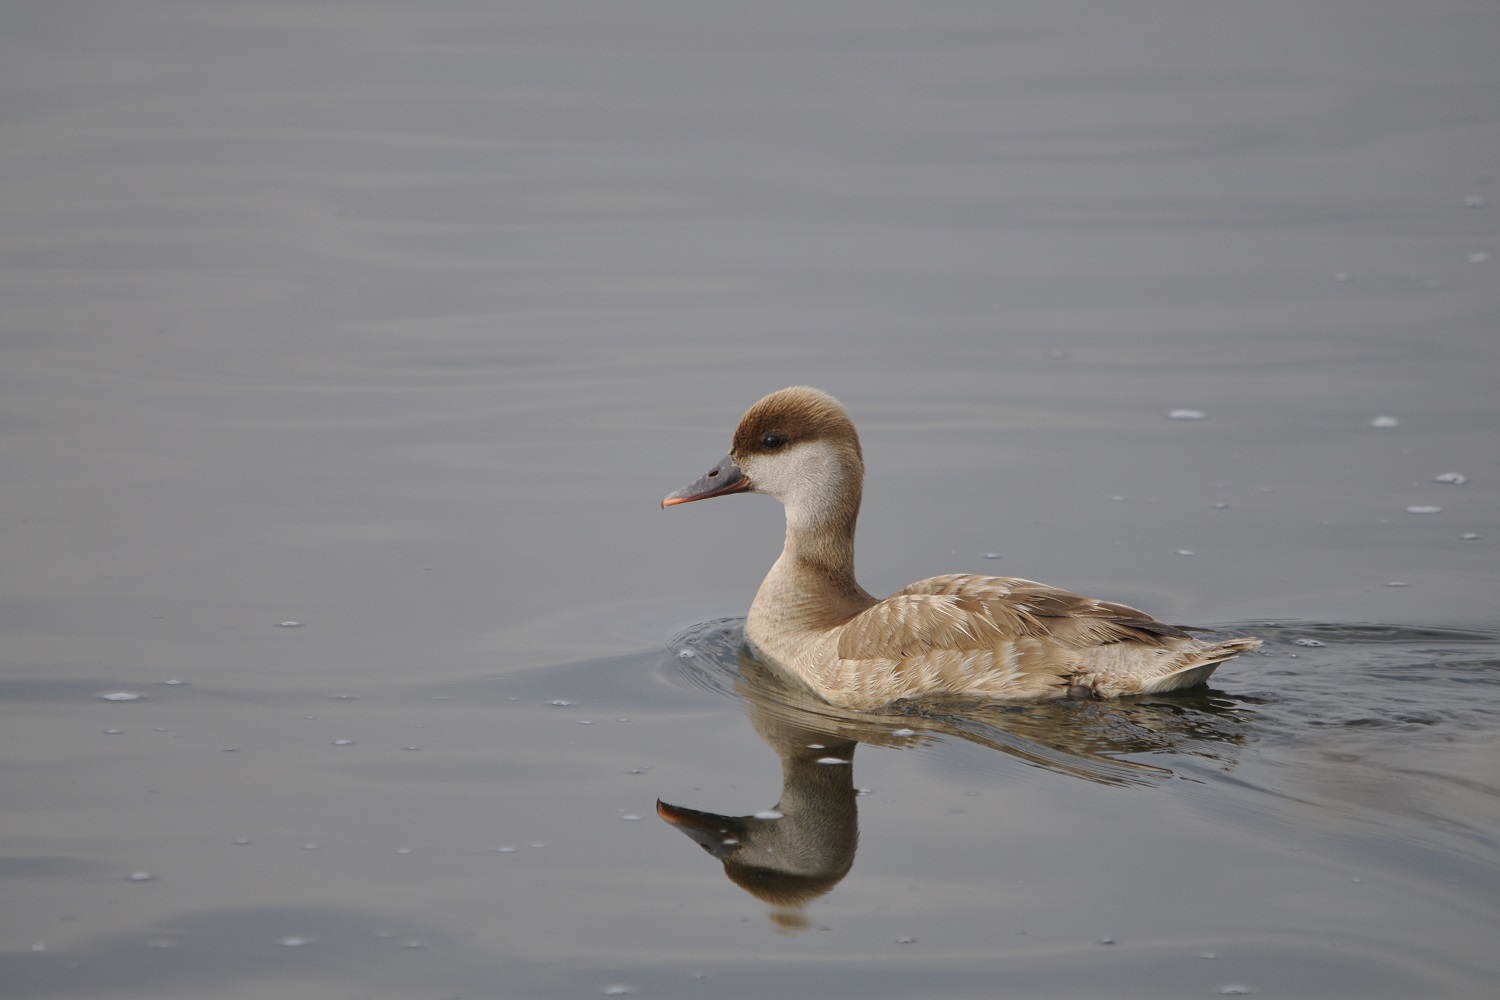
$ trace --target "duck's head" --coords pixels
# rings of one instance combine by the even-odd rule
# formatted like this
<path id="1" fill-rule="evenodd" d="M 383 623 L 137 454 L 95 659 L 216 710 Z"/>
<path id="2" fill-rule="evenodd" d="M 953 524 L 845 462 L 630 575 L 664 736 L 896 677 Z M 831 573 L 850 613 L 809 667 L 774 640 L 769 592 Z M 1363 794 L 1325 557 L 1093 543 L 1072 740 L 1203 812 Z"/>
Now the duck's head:
<path id="1" fill-rule="evenodd" d="M 850 516 L 858 513 L 864 470 L 858 434 L 844 407 L 834 398 L 814 388 L 793 386 L 771 394 L 754 403 L 738 424 L 729 454 L 698 481 L 665 497 L 662 507 L 741 492 L 760 492 L 780 500 L 787 508 L 789 522 L 813 524 L 835 514 Z"/>

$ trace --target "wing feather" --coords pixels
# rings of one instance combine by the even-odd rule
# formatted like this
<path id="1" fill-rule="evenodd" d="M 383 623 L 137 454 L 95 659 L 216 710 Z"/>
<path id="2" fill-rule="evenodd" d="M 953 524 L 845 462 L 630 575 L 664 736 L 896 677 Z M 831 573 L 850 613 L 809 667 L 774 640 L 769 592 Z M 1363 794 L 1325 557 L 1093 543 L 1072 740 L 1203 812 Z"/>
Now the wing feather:
<path id="1" fill-rule="evenodd" d="M 1095 600 L 1027 579 L 956 574 L 919 581 L 862 612 L 839 631 L 838 656 L 850 659 L 901 658 L 948 650 L 961 652 L 995 648 L 999 644 L 1028 639 L 1046 639 L 1076 649 L 1127 641 L 1156 645 L 1170 639 L 1190 638 L 1187 632 L 1152 618 L 1140 610 L 1118 603 Z"/>

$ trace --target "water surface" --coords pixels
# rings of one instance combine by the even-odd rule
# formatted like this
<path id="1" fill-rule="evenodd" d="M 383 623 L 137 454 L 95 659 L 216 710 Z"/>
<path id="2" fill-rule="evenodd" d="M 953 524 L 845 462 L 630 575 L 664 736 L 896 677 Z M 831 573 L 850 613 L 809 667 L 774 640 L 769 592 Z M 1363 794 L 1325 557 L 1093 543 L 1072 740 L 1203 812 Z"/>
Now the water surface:
<path id="1" fill-rule="evenodd" d="M 1243 986 L 1268 996 L 1488 998 L 1496 975 L 1496 670 L 1500 327 L 1495 11 L 1469 3 L 1053 4 L 424 4 L 65 0 L 0 10 L 0 879 L 0 997 L 568 997 L 626 986 L 644 996 L 1204 996 Z M 943 571 L 1015 574 L 1268 639 L 1198 693 L 1149 701 L 846 718 L 767 686 L 740 658 L 736 624 L 780 544 L 780 509 L 756 496 L 661 513 L 658 500 L 717 461 L 742 410 L 790 383 L 818 384 L 847 402 L 871 468 L 860 535 L 860 579 L 878 594 Z M 733 817 L 772 810 L 808 743 L 827 739 L 853 763 L 812 787 L 838 797 L 829 826 L 860 838 L 815 840 L 822 894 L 773 903 L 725 879 L 722 864 L 657 816 L 655 803 Z M 772 821 L 806 840 L 805 810 Z"/>

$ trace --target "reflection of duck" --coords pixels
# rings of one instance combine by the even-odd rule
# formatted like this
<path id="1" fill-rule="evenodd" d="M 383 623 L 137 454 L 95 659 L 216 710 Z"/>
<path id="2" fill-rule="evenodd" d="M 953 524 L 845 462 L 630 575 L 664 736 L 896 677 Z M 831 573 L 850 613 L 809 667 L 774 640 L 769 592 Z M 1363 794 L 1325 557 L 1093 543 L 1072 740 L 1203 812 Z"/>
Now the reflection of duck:
<path id="1" fill-rule="evenodd" d="M 853 708 L 875 708 L 900 699 L 952 694 L 1007 701 L 1031 701 L 1076 696 L 1109 697 L 1176 690 L 1203 684 L 1219 663 L 1260 643 L 1255 639 L 1204 640 L 1122 604 L 1097 601 L 1025 579 L 951 575 L 923 580 L 879 601 L 855 582 L 854 537 L 865 471 L 857 432 L 842 405 L 819 390 L 794 386 L 763 398 L 746 413 L 736 430 L 729 455 L 697 482 L 666 497 L 664 506 L 746 491 L 770 494 L 786 506 L 787 528 L 784 550 L 759 589 L 747 619 L 746 634 L 760 654 L 831 703 Z"/>
<path id="2" fill-rule="evenodd" d="M 799 930 L 807 925 L 801 907 L 832 890 L 851 869 L 858 839 L 856 796 L 852 776 L 855 743 L 760 717 L 756 728 L 782 759 L 784 789 L 774 809 L 747 816 L 725 816 L 657 802 L 658 815 L 681 830 L 722 863 L 727 876 L 745 890 L 776 907 L 772 919 L 784 929 Z"/>

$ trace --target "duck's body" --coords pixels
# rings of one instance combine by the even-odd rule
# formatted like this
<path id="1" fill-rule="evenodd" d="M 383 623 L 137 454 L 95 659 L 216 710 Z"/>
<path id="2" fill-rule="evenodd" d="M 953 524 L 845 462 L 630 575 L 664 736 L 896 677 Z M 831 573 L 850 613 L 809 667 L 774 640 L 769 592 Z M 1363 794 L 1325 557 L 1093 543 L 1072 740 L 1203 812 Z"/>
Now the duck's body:
<path id="1" fill-rule="evenodd" d="M 740 421 L 729 456 L 695 484 L 665 498 L 663 506 L 745 491 L 768 493 L 783 502 L 788 516 L 785 548 L 759 589 L 746 621 L 746 636 L 764 660 L 805 684 L 828 702 L 851 708 L 875 708 L 898 700 L 940 695 L 1023 701 L 1081 696 L 1109 697 L 1170 691 L 1202 684 L 1220 662 L 1261 644 L 1252 638 L 1207 641 L 1125 605 L 1087 599 L 1067 591 L 1019 578 L 948 575 L 922 580 L 881 601 L 861 588 L 854 577 L 854 538 L 864 472 L 857 432 L 841 404 L 818 390 L 794 386 L 759 400 Z"/>

